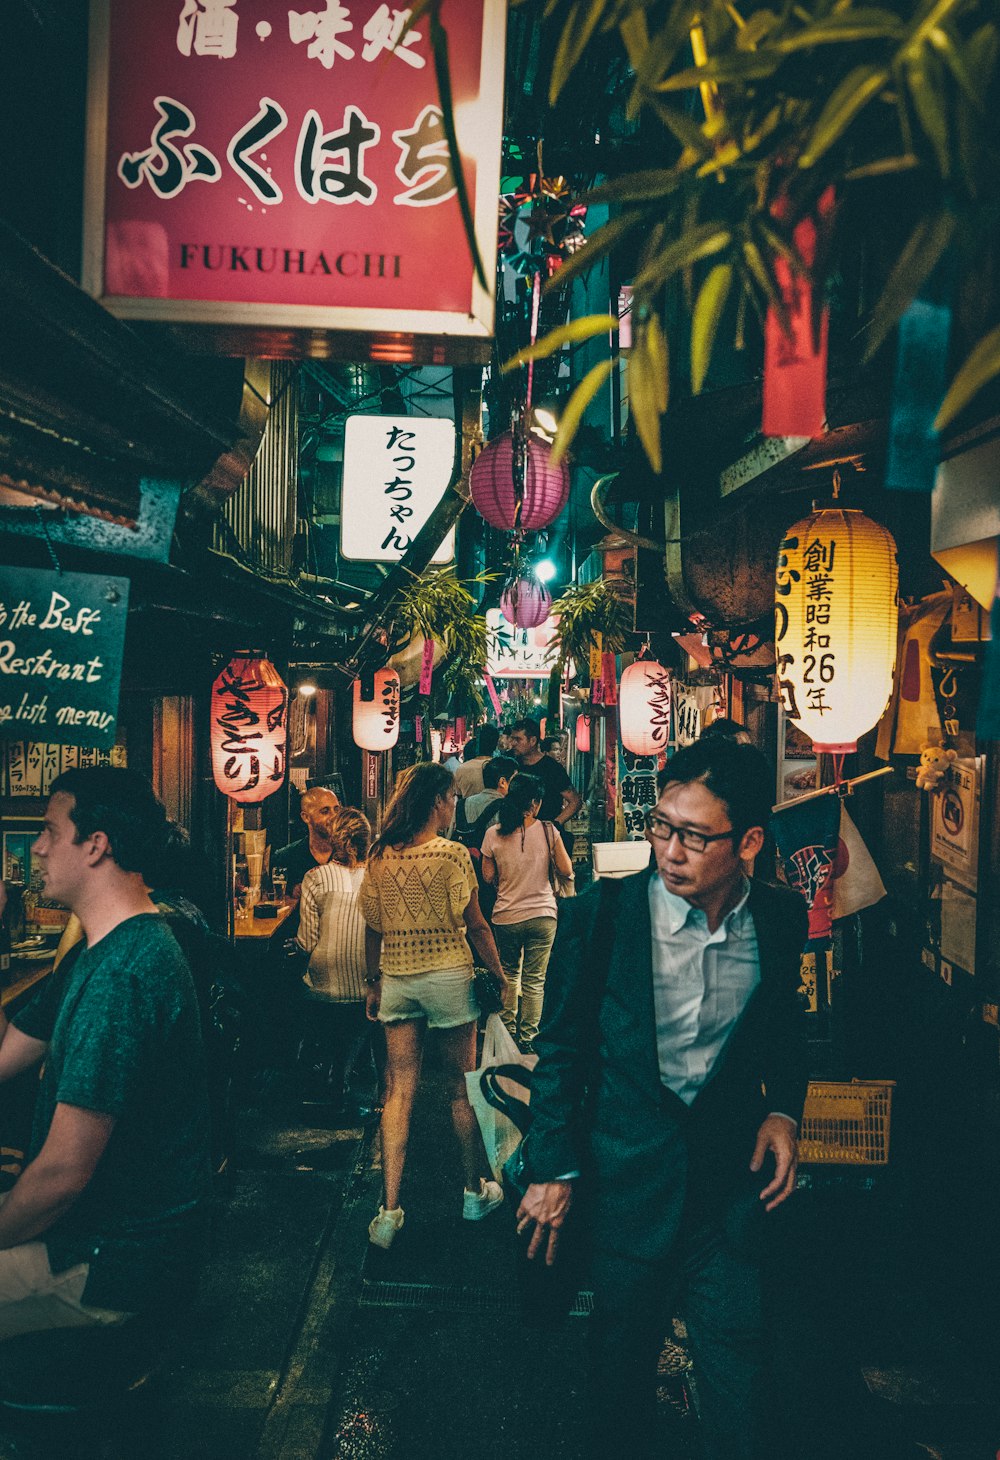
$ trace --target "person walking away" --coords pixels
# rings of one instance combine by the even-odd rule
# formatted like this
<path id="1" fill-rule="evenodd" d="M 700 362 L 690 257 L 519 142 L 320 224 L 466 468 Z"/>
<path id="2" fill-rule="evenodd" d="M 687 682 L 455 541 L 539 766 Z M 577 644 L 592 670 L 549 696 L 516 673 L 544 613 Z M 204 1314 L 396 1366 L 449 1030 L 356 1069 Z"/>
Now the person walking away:
<path id="1" fill-rule="evenodd" d="M 275 853 L 272 859 L 272 870 L 285 870 L 287 877 L 287 891 L 293 897 L 299 897 L 303 878 L 311 868 L 327 864 L 332 854 L 330 831 L 333 819 L 340 806 L 339 800 L 334 792 L 324 787 L 316 786 L 305 790 L 300 801 L 300 816 L 308 830 L 308 835 L 290 843 Z"/>
<path id="2" fill-rule="evenodd" d="M 41 863 L 45 895 L 66 905 L 79 919 L 87 943 L 65 977 L 48 984 L 9 1024 L 0 1013 L 0 1081 L 44 1062 L 27 1165 L 0 1207 L 0 1339 L 31 1331 L 70 1326 L 119 1323 L 137 1313 L 170 1314 L 193 1281 L 203 1256 L 210 1195 L 209 1126 L 204 1052 L 194 982 L 177 942 L 149 898 L 143 872 L 159 851 L 168 826 L 163 808 L 144 779 L 131 769 L 97 767 L 65 771 L 52 784 L 42 831 L 32 848 Z"/>
<path id="3" fill-rule="evenodd" d="M 569 853 L 572 854 L 573 838 L 565 825 L 580 808 L 581 798 L 573 787 L 565 770 L 555 759 L 543 753 L 539 746 L 540 730 L 538 722 L 528 717 L 514 723 L 510 732 L 510 744 L 522 770 L 528 771 L 542 781 L 543 793 L 540 820 L 552 822 L 556 825 Z"/>
<path id="4" fill-rule="evenodd" d="M 475 741 L 466 746 L 462 763 L 455 772 L 455 785 L 458 796 L 463 799 L 482 792 L 484 788 L 484 769 L 495 753 L 500 732 L 494 726 L 484 725 L 479 728 Z"/>
<path id="5" fill-rule="evenodd" d="M 500 806 L 498 825 L 488 827 L 482 843 L 482 872 L 485 881 L 497 887 L 492 916 L 494 935 L 508 982 L 501 1018 L 524 1052 L 529 1051 L 538 1032 L 542 1009 L 546 971 L 557 928 L 557 902 L 553 884 L 553 867 L 565 877 L 573 877 L 572 864 L 554 825 L 538 821 L 544 790 L 540 781 L 528 773 L 517 774 Z"/>
<path id="6" fill-rule="evenodd" d="M 330 826 L 332 857 L 325 865 L 308 870 L 302 884 L 297 945 L 309 960 L 303 979 L 303 1027 L 306 1038 L 318 1044 L 335 1111 L 343 1112 L 348 1102 L 351 1072 L 365 1045 L 370 1043 L 371 1027 L 366 1017 L 365 923 L 359 900 L 371 838 L 371 826 L 364 814 L 353 808 L 340 808 Z"/>
<path id="7" fill-rule="evenodd" d="M 442 837 L 453 818 L 456 796 L 452 774 L 433 762 L 421 762 L 402 771 L 385 814 L 382 831 L 372 847 L 359 898 L 366 925 L 367 1017 L 382 1021 L 387 1045 L 386 1087 L 380 1132 L 385 1200 L 368 1228 L 373 1245 L 387 1249 L 403 1224 L 404 1213 L 399 1201 L 413 1104 L 418 1086 L 425 1030 L 438 1030 L 442 1060 L 450 1088 L 452 1124 L 460 1147 L 464 1177 L 463 1218 L 479 1221 L 504 1201 L 501 1186 L 483 1175 L 489 1170 L 476 1117 L 466 1095 L 465 1073 L 476 1066 L 476 1023 L 480 1012 L 473 988 L 472 943 L 487 969 L 503 987 L 505 981 L 495 942 L 479 907 L 475 874 L 467 848 Z"/>
<path id="8" fill-rule="evenodd" d="M 493 757 L 483 768 L 484 790 L 456 803 L 455 837 L 469 849 L 477 877 L 480 906 L 485 918 L 491 923 L 496 894 L 495 883 L 489 883 L 484 879 L 481 851 L 482 842 L 487 829 L 496 821 L 503 798 L 507 793 L 512 778 L 518 774 L 517 762 L 503 757 Z"/>
<path id="9" fill-rule="evenodd" d="M 659 800 L 646 816 L 654 867 L 619 881 L 601 881 L 564 906 L 552 958 L 531 1098 L 532 1125 L 522 1149 L 528 1185 L 517 1215 L 530 1259 L 556 1262 L 566 1223 L 580 1223 L 589 1240 L 595 1307 L 591 1322 L 594 1455 L 616 1454 L 626 1416 L 631 1457 L 658 1456 L 655 1404 L 657 1359 L 680 1289 L 700 1396 L 700 1423 L 706 1460 L 746 1460 L 772 1454 L 782 1415 L 769 1415 L 770 1436 L 764 1437 L 759 1256 L 766 1216 L 793 1194 L 796 1177 L 796 1138 L 807 1082 L 807 1046 L 798 990 L 807 923 L 805 903 L 788 889 L 745 879 L 740 859 L 760 850 L 773 796 L 773 773 L 756 748 L 710 738 L 679 750 L 661 774 Z"/>

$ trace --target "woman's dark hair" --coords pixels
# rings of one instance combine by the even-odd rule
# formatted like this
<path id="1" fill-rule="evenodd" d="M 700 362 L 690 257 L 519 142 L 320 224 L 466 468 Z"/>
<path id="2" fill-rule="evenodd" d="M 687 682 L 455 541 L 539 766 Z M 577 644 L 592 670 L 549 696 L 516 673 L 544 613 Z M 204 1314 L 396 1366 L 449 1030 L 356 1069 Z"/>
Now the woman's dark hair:
<path id="1" fill-rule="evenodd" d="M 752 744 L 750 735 L 745 726 L 734 719 L 727 717 L 717 717 L 703 729 L 698 739 L 707 739 L 726 738 L 734 741 L 739 744 Z"/>
<path id="2" fill-rule="evenodd" d="M 702 782 L 710 792 L 725 804 L 733 829 L 733 840 L 735 846 L 750 827 L 768 828 L 774 794 L 773 776 L 766 758 L 755 747 L 738 743 L 722 736 L 701 739 L 677 751 L 656 778 L 660 794 L 668 784 Z"/>
<path id="3" fill-rule="evenodd" d="M 544 799 L 544 785 L 538 777 L 520 771 L 510 783 L 507 795 L 500 803 L 498 821 L 500 834 L 505 836 L 511 834 L 523 825 L 525 815 L 530 810 L 533 803 Z"/>
<path id="4" fill-rule="evenodd" d="M 364 863 L 368 855 L 372 838 L 370 821 L 356 808 L 344 807 L 335 813 L 330 830 L 330 838 L 333 846 L 335 860 L 346 866 L 354 866 Z"/>
<path id="5" fill-rule="evenodd" d="M 499 730 L 492 725 L 484 724 L 479 729 L 477 735 L 477 747 L 479 756 L 492 756 L 496 750 L 499 738 Z"/>
<path id="6" fill-rule="evenodd" d="M 453 788 L 454 780 L 452 773 L 436 762 L 416 763 L 402 771 L 397 778 L 394 791 L 385 812 L 381 833 L 372 844 L 370 855 L 371 860 L 379 858 L 387 847 L 395 847 L 410 841 L 425 827 L 439 798 L 444 796 Z"/>
<path id="7" fill-rule="evenodd" d="M 64 794 L 74 799 L 68 813 L 75 827 L 77 844 L 100 830 L 107 836 L 114 862 L 122 871 L 142 873 L 150 886 L 150 876 L 167 853 L 174 831 L 173 823 L 168 822 L 165 809 L 154 793 L 150 782 L 137 771 L 120 767 L 98 766 L 66 770 L 51 783 L 49 795 Z"/>

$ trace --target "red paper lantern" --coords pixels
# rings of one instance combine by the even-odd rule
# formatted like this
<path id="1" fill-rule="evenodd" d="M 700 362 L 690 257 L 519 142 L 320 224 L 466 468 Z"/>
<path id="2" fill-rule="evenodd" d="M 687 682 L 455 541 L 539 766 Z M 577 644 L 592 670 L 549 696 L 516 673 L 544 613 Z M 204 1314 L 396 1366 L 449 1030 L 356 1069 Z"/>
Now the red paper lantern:
<path id="1" fill-rule="evenodd" d="M 591 725 L 589 717 L 582 714 L 576 719 L 575 740 L 576 750 L 581 753 L 589 753 L 591 749 Z"/>
<path id="2" fill-rule="evenodd" d="M 214 780 L 218 789 L 238 802 L 247 804 L 259 803 L 280 788 L 284 781 L 286 760 L 288 691 L 274 665 L 265 657 L 245 655 L 234 657 L 213 684 L 211 698 L 211 745 Z"/>
<path id="3" fill-rule="evenodd" d="M 624 748 L 635 755 L 654 756 L 666 749 L 669 736 L 671 695 L 669 671 L 654 660 L 641 658 L 623 671 L 619 691 L 619 714 L 621 741 Z"/>
<path id="4" fill-rule="evenodd" d="M 388 750 L 397 744 L 399 733 L 400 707 L 400 679 L 396 670 L 382 669 L 371 675 L 363 675 L 355 680 L 353 692 L 353 738 L 358 747 L 373 752 Z"/>
<path id="5" fill-rule="evenodd" d="M 545 622 L 551 608 L 552 598 L 547 589 L 533 575 L 518 579 L 503 590 L 500 599 L 500 607 L 505 619 L 516 628 L 527 629 L 536 627 Z"/>
<path id="6" fill-rule="evenodd" d="M 513 434 L 508 432 L 488 443 L 473 465 L 470 474 L 471 499 L 478 512 L 491 525 L 504 530 L 537 531 L 551 523 L 562 510 L 568 499 L 570 487 L 569 470 L 565 460 L 556 465 L 551 464 L 551 448 L 530 433 L 525 437 L 526 469 L 520 517 L 518 521 L 514 475 L 515 455 Z"/>

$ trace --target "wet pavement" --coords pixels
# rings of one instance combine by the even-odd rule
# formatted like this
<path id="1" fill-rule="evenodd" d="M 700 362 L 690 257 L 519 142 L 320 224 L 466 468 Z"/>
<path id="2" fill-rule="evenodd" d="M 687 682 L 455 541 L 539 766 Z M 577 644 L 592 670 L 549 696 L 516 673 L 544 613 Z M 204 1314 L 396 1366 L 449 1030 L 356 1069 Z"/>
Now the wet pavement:
<path id="1" fill-rule="evenodd" d="M 389 1253 L 368 1248 L 367 1225 L 381 1198 L 374 1120 L 344 1126 L 321 1104 L 303 1104 L 300 1070 L 271 1072 L 258 1081 L 238 1112 L 230 1167 L 219 1183 L 212 1259 L 195 1312 L 158 1387 L 145 1401 L 141 1444 L 120 1434 L 102 1453 L 125 1460 L 357 1460 L 588 1459 L 586 1417 L 587 1294 L 557 1330 L 542 1333 L 525 1325 L 519 1309 L 510 1213 L 503 1209 L 477 1225 L 461 1221 L 461 1176 L 443 1091 L 429 1058 L 415 1116 L 404 1186 L 405 1226 Z M 774 1393 L 769 1398 L 775 1460 L 995 1460 L 1000 1443 L 995 1376 L 946 1321 L 917 1261 L 913 1201 L 898 1176 L 871 1184 L 826 1174 L 785 1208 L 772 1227 L 769 1278 Z M 696 1460 L 698 1449 L 680 1329 L 664 1352 L 660 1387 L 664 1460 Z M 15 1450 L 0 1434 L 0 1460 L 29 1453 L 52 1460 L 71 1454 L 65 1447 Z M 623 1413 L 621 1454 L 628 1457 L 628 1416 Z"/>

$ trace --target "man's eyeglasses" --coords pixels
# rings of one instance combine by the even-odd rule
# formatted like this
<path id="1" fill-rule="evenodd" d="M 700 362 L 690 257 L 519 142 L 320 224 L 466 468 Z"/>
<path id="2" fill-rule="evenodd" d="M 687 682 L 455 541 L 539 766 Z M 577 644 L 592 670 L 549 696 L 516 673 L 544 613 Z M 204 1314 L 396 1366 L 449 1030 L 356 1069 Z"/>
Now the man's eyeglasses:
<path id="1" fill-rule="evenodd" d="M 733 829 L 714 834 L 706 834 L 686 828 L 676 826 L 654 811 L 648 811 L 645 816 L 645 824 L 648 834 L 655 839 L 670 840 L 675 834 L 684 850 L 702 854 L 710 843 L 725 839 L 731 839 L 734 835 Z"/>

